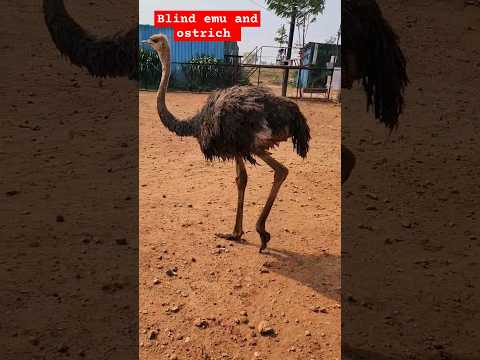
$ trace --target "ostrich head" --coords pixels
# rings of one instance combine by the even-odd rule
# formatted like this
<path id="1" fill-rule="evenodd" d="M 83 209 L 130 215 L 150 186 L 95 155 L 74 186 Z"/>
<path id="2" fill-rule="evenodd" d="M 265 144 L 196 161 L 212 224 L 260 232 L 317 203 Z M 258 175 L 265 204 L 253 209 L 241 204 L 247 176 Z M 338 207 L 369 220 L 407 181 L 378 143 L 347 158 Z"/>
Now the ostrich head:
<path id="1" fill-rule="evenodd" d="M 169 64 L 170 60 L 170 49 L 168 39 L 165 35 L 161 34 L 152 35 L 149 39 L 148 39 L 141 42 L 151 46 L 158 54 L 163 67 Z"/>

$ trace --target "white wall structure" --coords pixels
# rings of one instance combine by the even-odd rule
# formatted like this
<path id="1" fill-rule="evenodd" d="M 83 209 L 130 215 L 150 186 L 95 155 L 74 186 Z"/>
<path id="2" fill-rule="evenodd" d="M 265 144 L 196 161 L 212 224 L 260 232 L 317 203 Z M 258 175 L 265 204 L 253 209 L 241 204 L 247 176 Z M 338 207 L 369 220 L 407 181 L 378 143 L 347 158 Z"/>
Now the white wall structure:
<path id="1" fill-rule="evenodd" d="M 331 85 L 331 90 L 339 91 L 341 88 L 341 68 L 339 67 L 335 67 L 334 69 L 333 76 L 333 80 Z M 330 84 L 331 76 L 328 76 L 327 82 L 327 86 L 330 86 Z"/>

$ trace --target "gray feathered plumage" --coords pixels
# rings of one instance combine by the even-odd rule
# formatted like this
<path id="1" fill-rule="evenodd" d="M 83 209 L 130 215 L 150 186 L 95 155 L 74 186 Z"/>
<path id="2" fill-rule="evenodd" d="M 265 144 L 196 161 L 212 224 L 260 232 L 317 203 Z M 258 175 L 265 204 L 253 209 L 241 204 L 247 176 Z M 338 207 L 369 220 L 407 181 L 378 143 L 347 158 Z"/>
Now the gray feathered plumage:
<path id="1" fill-rule="evenodd" d="M 197 133 L 195 135 L 199 142 L 201 150 L 208 161 L 217 158 L 224 160 L 240 155 L 254 164 L 253 154 L 268 150 L 291 137 L 294 149 L 300 157 L 306 157 L 309 148 L 310 132 L 307 122 L 296 103 L 288 99 L 276 96 L 269 90 L 265 88 L 252 86 L 235 86 L 215 93 L 210 96 L 199 114 L 193 117 L 191 121 L 196 124 Z"/>
<path id="2" fill-rule="evenodd" d="M 384 18 L 376 0 L 342 0 L 342 61 L 347 59 L 344 53 L 349 53 L 355 56 L 358 73 L 354 75 L 348 73 L 350 68 L 348 63 L 342 64 L 342 79 L 352 77 L 362 80 L 367 100 L 367 110 L 373 106 L 375 118 L 391 129 L 397 126 L 399 116 L 402 112 L 404 103 L 404 90 L 408 83 L 408 79 L 406 67 L 406 60 L 400 47 L 398 37 L 388 22 Z"/>

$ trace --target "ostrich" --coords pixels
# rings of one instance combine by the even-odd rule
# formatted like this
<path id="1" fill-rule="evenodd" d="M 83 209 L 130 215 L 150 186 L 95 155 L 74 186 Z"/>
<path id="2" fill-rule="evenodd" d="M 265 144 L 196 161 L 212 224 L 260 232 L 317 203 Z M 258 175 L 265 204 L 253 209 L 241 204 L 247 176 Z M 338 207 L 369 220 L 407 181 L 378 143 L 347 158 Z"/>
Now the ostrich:
<path id="1" fill-rule="evenodd" d="M 398 126 L 398 119 L 402 111 L 404 102 L 403 94 L 408 81 L 406 70 L 406 61 L 398 42 L 398 38 L 389 23 L 385 20 L 379 7 L 375 0 L 342 0 L 342 88 L 350 89 L 354 81 L 361 79 L 367 100 L 367 112 L 373 105 L 375 118 L 391 130 Z M 342 183 L 348 179 L 355 164 L 355 156 L 346 146 L 342 145 Z"/>
<path id="2" fill-rule="evenodd" d="M 252 86 L 236 86 L 222 90 L 211 95 L 199 113 L 186 120 L 179 120 L 166 108 L 165 97 L 170 75 L 170 50 L 168 40 L 164 34 L 154 35 L 144 42 L 149 45 L 158 53 L 162 66 L 162 74 L 157 96 L 157 109 L 161 121 L 167 129 L 179 136 L 188 136 L 196 138 L 206 159 L 211 160 L 218 158 L 224 160 L 235 160 L 236 166 L 238 197 L 235 225 L 232 234 L 217 234 L 217 236 L 231 240 L 240 240 L 243 233 L 243 214 L 244 196 L 247 180 L 245 160 L 256 165 L 255 155 L 274 170 L 274 180 L 269 196 L 256 224 L 256 228 L 261 240 L 260 252 L 266 249 L 270 236 L 264 226 L 281 186 L 288 174 L 288 169 L 272 157 L 268 150 L 291 138 L 294 149 L 299 156 L 305 158 L 309 149 L 310 131 L 306 120 L 296 103 L 288 99 L 276 96 L 265 88 Z"/>
<path id="3" fill-rule="evenodd" d="M 391 130 L 396 127 L 403 107 L 403 91 L 408 82 L 405 58 L 398 44 L 398 38 L 389 24 L 383 17 L 382 13 L 375 0 L 342 0 L 342 88 L 349 90 L 356 79 L 362 81 L 367 100 L 367 112 L 373 105 L 375 117 Z M 66 56 L 76 65 L 83 66 L 94 76 L 110 77 L 126 76 L 137 79 L 137 65 L 138 31 L 137 26 L 126 33 L 110 38 L 99 39 L 81 28 L 69 15 L 62 0 L 42 0 L 45 20 L 53 41 L 62 54 Z M 355 165 L 355 154 L 342 144 L 341 149 L 341 182 L 347 181 Z"/>
<path id="4" fill-rule="evenodd" d="M 243 233 L 243 212 L 244 194 L 247 182 L 247 175 L 244 160 L 256 164 L 255 156 L 261 159 L 274 170 L 274 180 L 270 194 L 256 224 L 256 228 L 261 240 L 260 253 L 266 248 L 271 235 L 265 230 L 265 224 L 279 190 L 288 173 L 288 169 L 272 157 L 268 150 L 291 137 L 294 149 L 302 158 L 306 157 L 309 148 L 310 132 L 305 118 L 294 101 L 276 96 L 266 89 L 260 87 L 244 86 L 237 86 L 218 92 L 210 97 L 200 113 L 184 121 L 176 119 L 168 110 L 165 103 L 165 96 L 170 74 L 170 51 L 167 38 L 162 35 L 156 35 L 145 41 L 157 51 L 162 64 L 162 75 L 157 98 L 157 107 L 161 121 L 169 130 L 180 136 L 191 136 L 196 138 L 206 159 L 236 160 L 238 198 L 236 220 L 233 232 L 229 234 L 217 234 L 217 236 L 232 240 L 240 240 Z M 75 65 L 85 67 L 91 75 L 102 77 L 122 77 L 137 78 L 138 27 L 123 34 L 108 38 L 100 39 L 84 30 L 71 17 L 65 8 L 63 0 L 43 0 L 43 8 L 45 21 L 53 41 L 61 53 L 69 58 Z"/>
<path id="5" fill-rule="evenodd" d="M 387 127 L 393 129 L 397 126 L 399 116 L 402 112 L 404 87 L 408 84 L 405 58 L 398 44 L 398 38 L 389 24 L 384 18 L 375 0 L 342 0 L 342 88 L 349 90 L 356 79 L 362 81 L 367 100 L 367 112 L 373 105 L 375 117 Z M 69 15 L 62 0 L 42 0 L 45 20 L 53 41 L 62 54 L 66 56 L 76 65 L 83 66 L 94 76 L 107 77 L 127 76 L 131 78 L 137 78 L 137 53 L 138 47 L 137 26 L 122 35 L 100 39 L 82 29 Z M 341 149 L 341 182 L 347 181 L 355 165 L 355 154 L 342 144 Z"/>

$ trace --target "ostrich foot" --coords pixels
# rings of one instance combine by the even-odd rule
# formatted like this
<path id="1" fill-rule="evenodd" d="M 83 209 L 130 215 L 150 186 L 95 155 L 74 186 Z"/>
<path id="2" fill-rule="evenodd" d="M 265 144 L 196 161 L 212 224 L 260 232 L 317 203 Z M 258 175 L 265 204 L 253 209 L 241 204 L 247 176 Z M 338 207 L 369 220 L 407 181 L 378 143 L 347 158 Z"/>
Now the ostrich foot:
<path id="1" fill-rule="evenodd" d="M 223 239 L 232 241 L 241 242 L 242 240 L 242 236 L 244 233 L 242 230 L 241 234 L 238 234 L 234 233 L 230 234 L 216 233 L 215 236 Z"/>
<path id="2" fill-rule="evenodd" d="M 270 235 L 268 232 L 264 231 L 263 232 L 259 232 L 259 233 L 261 240 L 261 245 L 259 251 L 259 253 L 262 253 L 267 247 L 267 245 L 270 240 Z"/>

